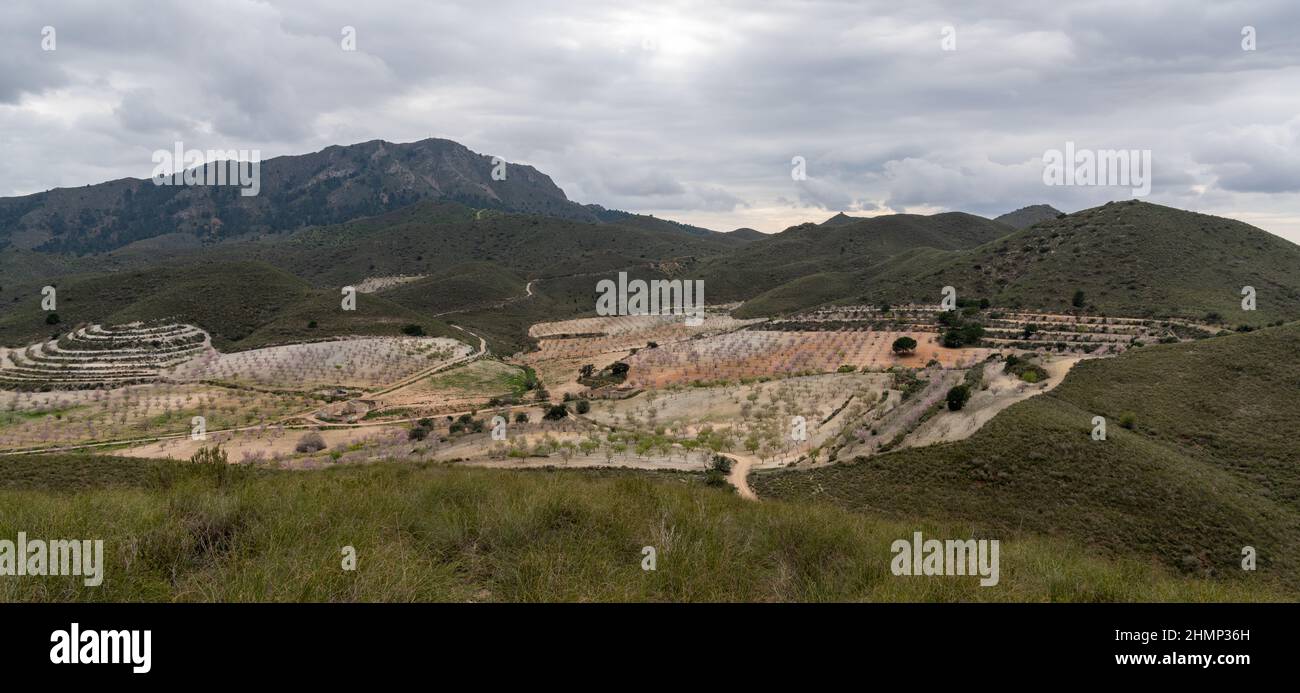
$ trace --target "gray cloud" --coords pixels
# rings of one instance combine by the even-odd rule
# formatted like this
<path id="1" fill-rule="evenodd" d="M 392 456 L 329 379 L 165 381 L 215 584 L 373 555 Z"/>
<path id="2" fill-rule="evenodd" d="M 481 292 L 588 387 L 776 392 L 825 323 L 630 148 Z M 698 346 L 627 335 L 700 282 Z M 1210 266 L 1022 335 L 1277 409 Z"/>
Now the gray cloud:
<path id="1" fill-rule="evenodd" d="M 1242 218 L 1300 241 L 1300 137 L 1296 136 L 1300 76 L 1300 6 L 1288 0 L 1257 0 L 1192 8 L 1177 0 L 975 3 L 838 1 L 565 3 L 444 1 L 236 0 L 224 4 L 10 0 L 0 11 L 0 195 L 149 174 L 151 152 L 179 139 L 199 148 L 258 148 L 266 157 L 379 138 L 403 142 L 435 135 L 540 168 L 576 199 L 723 228 L 748 226 L 770 231 L 835 212 L 964 210 L 991 215 L 1041 201 L 1071 210 L 1129 196 L 1123 189 L 1047 187 L 1041 180 L 1041 154 L 1072 140 L 1082 147 L 1151 149 L 1156 174 L 1150 201 Z M 808 161 L 808 180 L 791 180 L 789 160 L 798 154 Z M 1257 51 L 1241 50 L 1241 29 L 1249 24 L 1257 29 Z M 57 51 L 40 51 L 41 27 L 57 29 Z M 341 50 L 342 27 L 356 28 L 357 52 Z M 955 29 L 957 51 L 941 51 L 941 30 Z"/>

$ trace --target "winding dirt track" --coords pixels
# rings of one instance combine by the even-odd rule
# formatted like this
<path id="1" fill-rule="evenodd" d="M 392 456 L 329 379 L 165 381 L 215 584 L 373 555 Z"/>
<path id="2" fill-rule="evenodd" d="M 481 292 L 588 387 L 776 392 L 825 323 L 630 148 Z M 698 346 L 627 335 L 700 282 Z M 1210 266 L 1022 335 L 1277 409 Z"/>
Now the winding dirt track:
<path id="1" fill-rule="evenodd" d="M 750 470 L 758 461 L 752 456 L 733 453 L 718 453 L 732 460 L 732 466 L 727 478 L 740 496 L 750 500 L 757 501 L 758 497 L 749 485 L 747 480 Z"/>
<path id="2" fill-rule="evenodd" d="M 422 379 L 430 375 L 473 360 L 478 358 L 486 353 L 486 342 L 484 338 L 457 325 L 452 325 L 452 327 L 475 337 L 479 339 L 479 350 L 464 357 L 426 369 L 376 391 L 364 393 L 360 398 L 364 399 L 376 397 L 388 393 Z"/>

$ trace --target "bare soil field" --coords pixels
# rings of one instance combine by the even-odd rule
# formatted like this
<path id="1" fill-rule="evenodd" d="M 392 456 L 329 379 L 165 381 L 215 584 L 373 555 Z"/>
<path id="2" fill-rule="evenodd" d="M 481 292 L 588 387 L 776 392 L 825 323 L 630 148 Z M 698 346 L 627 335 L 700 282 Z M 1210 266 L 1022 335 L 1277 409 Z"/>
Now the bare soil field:
<path id="1" fill-rule="evenodd" d="M 631 350 L 610 352 L 592 356 L 583 356 L 575 358 L 546 360 L 532 364 L 542 382 L 553 398 L 561 399 L 566 395 L 576 396 L 587 391 L 588 387 L 578 382 L 581 366 L 591 365 L 598 371 L 620 361 L 626 361 L 632 354 Z"/>

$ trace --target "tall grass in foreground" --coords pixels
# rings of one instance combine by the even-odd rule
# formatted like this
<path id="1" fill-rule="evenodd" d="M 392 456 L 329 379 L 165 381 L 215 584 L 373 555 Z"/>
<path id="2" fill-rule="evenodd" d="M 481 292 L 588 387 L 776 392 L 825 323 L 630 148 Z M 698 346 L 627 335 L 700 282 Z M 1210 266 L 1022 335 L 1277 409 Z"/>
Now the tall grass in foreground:
<path id="1" fill-rule="evenodd" d="M 88 461 L 71 457 L 23 459 L 20 488 L 0 482 L 0 538 L 103 538 L 106 566 L 103 586 L 89 589 L 76 577 L 0 577 L 0 600 L 175 601 L 1008 601 L 1246 600 L 1286 598 L 1282 593 L 1236 581 L 1215 582 L 1177 577 L 1152 564 L 1098 559 L 1080 546 L 1030 536 L 1001 542 L 1001 584 L 981 589 L 975 577 L 895 577 L 889 572 L 890 543 L 918 530 L 937 539 L 971 536 L 966 526 L 884 521 L 822 505 L 746 502 L 724 489 L 705 488 L 696 476 L 606 472 L 502 471 L 391 463 L 303 472 L 234 471 L 220 478 L 204 465 L 168 465 L 116 459 L 126 470 L 110 485 L 82 485 L 66 467 Z M 657 548 L 657 571 L 641 570 L 643 546 Z M 343 546 L 357 549 L 357 571 L 341 570 Z M 46 469 L 53 481 L 45 488 L 33 482 L 33 469 Z M 0 472 L 12 472 L 16 463 L 5 461 Z"/>

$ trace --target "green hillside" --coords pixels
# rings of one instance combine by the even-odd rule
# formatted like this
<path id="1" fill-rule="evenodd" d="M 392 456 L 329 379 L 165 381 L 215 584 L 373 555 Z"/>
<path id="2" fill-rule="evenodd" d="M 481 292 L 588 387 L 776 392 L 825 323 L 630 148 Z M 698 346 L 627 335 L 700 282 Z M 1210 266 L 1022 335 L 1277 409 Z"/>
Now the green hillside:
<path id="1" fill-rule="evenodd" d="M 1275 321 L 1300 319 L 1300 247 L 1243 222 L 1135 201 L 1112 203 L 1043 222 L 974 249 L 936 256 L 929 267 L 895 267 L 863 278 L 869 288 L 856 299 L 870 302 L 937 301 L 941 287 L 951 284 L 960 296 L 988 298 L 997 306 L 1070 310 L 1076 290 L 1084 293 L 1085 311 L 1124 315 L 1202 319 L 1213 313 L 1227 324 L 1261 326 Z M 1257 311 L 1241 310 L 1242 287 L 1253 286 L 1257 293 Z"/>
<path id="2" fill-rule="evenodd" d="M 384 218 L 309 230 L 255 247 L 256 257 L 320 286 L 343 286 L 373 276 L 434 275 L 466 262 L 489 262 L 528 278 L 547 277 L 612 270 L 678 258 L 704 257 L 723 253 L 736 244 L 671 230 L 649 230 L 541 216 L 499 213 L 480 214 L 467 208 L 441 203 L 421 203 Z M 249 247 L 234 245 L 213 250 L 215 257 L 246 257 Z"/>
<path id="3" fill-rule="evenodd" d="M 795 279 L 747 300 L 733 314 L 739 318 L 754 318 L 793 312 L 810 306 L 833 302 L 860 289 L 860 280 L 857 274 L 852 272 L 820 272 Z"/>
<path id="4" fill-rule="evenodd" d="M 503 305 L 465 311 L 444 317 L 449 322 L 466 326 L 487 339 L 490 347 L 496 354 L 507 355 L 533 348 L 534 344 L 527 335 L 530 327 L 539 322 L 561 320 L 595 315 L 596 285 L 603 279 L 616 280 L 617 271 L 543 279 L 534 284 L 532 297 L 510 302 Z M 649 269 L 634 269 L 628 272 L 630 278 L 649 280 L 667 278 L 667 274 Z M 705 298 L 707 303 L 716 302 L 709 294 L 706 286 Z"/>
<path id="5" fill-rule="evenodd" d="M 944 213 L 929 216 L 902 214 L 855 220 L 845 217 L 845 221 L 827 225 L 803 224 L 752 242 L 725 255 L 702 262 L 697 271 L 716 300 L 741 300 L 753 298 L 766 291 L 780 289 L 785 295 L 796 296 L 803 288 L 783 288 L 786 283 L 824 273 L 860 272 L 867 267 L 877 265 L 901 254 L 920 248 L 951 250 L 976 247 L 1010 232 L 1008 227 L 978 216 L 961 213 Z M 817 292 L 796 306 L 782 300 L 773 304 L 780 307 L 802 308 L 826 301 L 822 292 Z"/>
<path id="6" fill-rule="evenodd" d="M 1040 222 L 1056 218 L 1063 213 L 1049 205 L 1041 204 L 1025 207 L 996 217 L 995 221 L 1002 223 L 1017 229 L 1023 229 Z"/>
<path id="7" fill-rule="evenodd" d="M 976 577 L 901 578 L 890 573 L 890 543 L 919 530 L 931 536 L 970 537 L 971 525 L 882 520 L 821 505 L 747 502 L 724 488 L 705 487 L 698 475 L 620 471 L 477 470 L 416 463 L 386 463 L 292 472 L 202 465 L 72 456 L 0 458 L 0 536 L 93 537 L 104 540 L 105 575 L 101 586 L 85 588 L 79 576 L 0 581 L 0 601 L 448 601 L 652 601 L 1230 601 L 1287 599 L 1288 593 L 1243 581 L 1190 579 L 1142 561 L 1098 558 L 1086 546 L 1024 534 L 1001 540 L 999 585 L 981 588 Z M 342 547 L 356 550 L 357 570 L 341 570 Z M 655 548 L 655 570 L 642 570 L 643 548 Z"/>
<path id="8" fill-rule="evenodd" d="M 525 295 L 527 281 L 518 275 L 495 264 L 484 262 L 472 262 L 458 265 L 432 276 L 391 288 L 379 293 L 383 298 L 426 314 L 437 314 L 474 308 L 487 308 Z"/>
<path id="9" fill-rule="evenodd" d="M 428 335 L 459 336 L 440 322 L 376 296 L 359 295 L 356 312 L 341 311 L 339 292 L 313 288 L 306 282 L 274 267 L 255 262 L 206 263 L 178 264 L 151 269 L 72 278 L 57 282 L 59 324 L 50 325 L 36 300 L 0 319 L 0 333 L 6 346 L 20 346 L 49 337 L 53 332 L 65 332 L 83 324 L 162 320 L 195 324 L 211 333 L 214 345 L 223 350 L 246 349 L 273 343 L 350 334 L 398 335 L 405 324 L 421 324 Z"/>
<path id="10" fill-rule="evenodd" d="M 1032 531 L 1071 539 L 1113 555 L 1155 559 L 1169 567 L 1193 575 L 1239 576 L 1242 546 L 1258 549 L 1260 579 L 1276 579 L 1300 588 L 1300 443 L 1294 435 L 1300 426 L 1296 395 L 1300 388 L 1300 322 L 1281 327 L 1182 344 L 1145 347 L 1112 359 L 1087 361 L 1077 366 L 1056 390 L 1009 407 L 967 440 L 891 453 L 814 471 L 761 474 L 751 481 L 761 497 L 829 502 L 843 507 L 898 516 L 974 522 L 985 532 Z M 1107 441 L 1091 440 L 1092 416 L 1108 418 Z"/>

